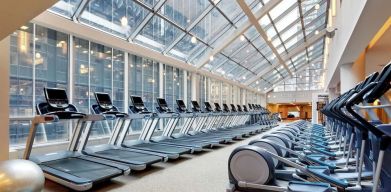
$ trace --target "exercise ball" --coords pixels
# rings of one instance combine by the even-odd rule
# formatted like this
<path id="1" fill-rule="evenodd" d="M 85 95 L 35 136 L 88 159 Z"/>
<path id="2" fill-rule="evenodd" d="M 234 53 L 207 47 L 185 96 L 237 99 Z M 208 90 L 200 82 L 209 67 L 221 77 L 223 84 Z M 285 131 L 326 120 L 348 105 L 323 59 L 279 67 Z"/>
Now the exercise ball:
<path id="1" fill-rule="evenodd" d="M 30 161 L 24 160 L 10 160 L 6 161 L 0 162 L 0 192 L 35 192 L 42 191 L 44 186 L 45 178 L 43 172 L 39 166 L 34 163 Z"/>

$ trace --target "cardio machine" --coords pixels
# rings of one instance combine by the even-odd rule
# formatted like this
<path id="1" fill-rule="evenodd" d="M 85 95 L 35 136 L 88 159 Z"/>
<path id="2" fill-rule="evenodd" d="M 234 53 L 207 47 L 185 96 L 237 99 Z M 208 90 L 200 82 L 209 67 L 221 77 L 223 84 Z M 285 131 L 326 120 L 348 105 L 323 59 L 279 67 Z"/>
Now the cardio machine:
<path id="1" fill-rule="evenodd" d="M 46 178 L 77 191 L 83 191 L 91 189 L 97 183 L 109 180 L 120 175 L 126 175 L 130 173 L 129 166 L 99 158 L 92 157 L 83 154 L 79 145 L 82 134 L 88 134 L 87 124 L 91 126 L 95 121 L 99 121 L 107 119 L 102 115 L 89 115 L 79 112 L 74 105 L 70 104 L 65 90 L 57 88 L 44 88 L 44 94 L 47 101 L 37 104 L 36 109 L 38 115 L 33 118 L 23 158 L 37 163 L 44 172 Z M 31 153 L 38 126 L 41 124 L 54 123 L 61 121 L 70 121 L 75 119 L 77 122 L 75 127 L 67 150 L 49 153 L 42 155 L 37 155 L 31 156 Z"/>

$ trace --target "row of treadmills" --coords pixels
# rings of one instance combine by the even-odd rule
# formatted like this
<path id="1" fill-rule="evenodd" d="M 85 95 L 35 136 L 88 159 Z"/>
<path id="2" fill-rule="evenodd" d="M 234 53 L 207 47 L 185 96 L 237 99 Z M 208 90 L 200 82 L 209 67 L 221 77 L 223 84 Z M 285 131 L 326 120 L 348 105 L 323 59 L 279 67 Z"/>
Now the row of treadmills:
<path id="1" fill-rule="evenodd" d="M 346 191 L 359 192 L 391 192 L 391 164 L 386 163 L 391 161 L 391 126 L 388 122 L 391 116 L 391 107 L 390 98 L 388 93 L 391 87 L 391 64 L 387 64 L 380 72 L 376 72 L 370 75 L 356 86 L 328 103 L 321 111 L 327 117 L 326 126 L 300 121 L 276 127 L 254 140 L 250 141 L 248 145 L 237 148 L 233 151 L 229 159 L 229 174 L 230 186 L 227 191 L 271 191 L 316 192 Z M 381 118 L 381 110 L 386 118 Z"/>
<path id="2" fill-rule="evenodd" d="M 35 107 L 38 115 L 33 118 L 24 154 L 24 158 L 32 161 L 38 164 L 44 172 L 46 178 L 74 190 L 82 191 L 91 189 L 94 184 L 109 180 L 117 176 L 130 174 L 131 170 L 140 171 L 156 163 L 178 158 L 182 155 L 196 152 L 256 134 L 275 125 L 277 121 L 269 118 L 269 112 L 259 105 L 251 104 L 247 106 L 223 104 L 223 108 L 216 102 L 214 110 L 210 103 L 205 102 L 205 107 L 203 111 L 197 101 L 192 101 L 192 110 L 188 109 L 183 100 L 177 100 L 177 107 L 175 111 L 169 108 L 165 99 L 157 98 L 156 112 L 149 111 L 145 106 L 141 96 L 130 96 L 132 104 L 129 108 L 129 113 L 120 112 L 113 104 L 109 94 L 100 92 L 94 93 L 97 103 L 91 106 L 92 115 L 79 112 L 76 106 L 69 103 L 66 90 L 55 88 L 44 88 L 46 102 L 40 103 Z M 60 121 L 72 121 L 73 132 L 67 150 L 41 155 L 31 155 L 34 141 L 38 127 L 50 123 L 56 123 Z M 107 144 L 95 145 L 87 145 L 92 128 L 102 122 L 114 121 L 112 131 Z M 142 126 L 139 138 L 135 140 L 130 138 L 134 124 Z M 131 123 L 137 121 L 142 123 Z"/>

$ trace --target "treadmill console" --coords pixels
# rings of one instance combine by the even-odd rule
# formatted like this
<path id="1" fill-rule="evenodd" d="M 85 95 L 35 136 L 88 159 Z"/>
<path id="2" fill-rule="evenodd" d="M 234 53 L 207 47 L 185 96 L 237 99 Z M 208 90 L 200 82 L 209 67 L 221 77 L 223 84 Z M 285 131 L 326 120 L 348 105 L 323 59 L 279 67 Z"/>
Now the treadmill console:
<path id="1" fill-rule="evenodd" d="M 66 91 L 65 89 L 55 88 L 44 88 L 44 92 L 46 100 L 49 106 L 50 106 L 57 109 L 64 109 L 68 107 L 69 106 L 69 102 Z"/>
<path id="2" fill-rule="evenodd" d="M 247 106 L 245 105 L 243 105 L 243 110 L 244 112 L 248 112 Z"/>
<path id="3" fill-rule="evenodd" d="M 205 108 L 206 111 L 209 112 L 213 112 L 213 109 L 209 102 L 204 102 Z"/>
<path id="4" fill-rule="evenodd" d="M 219 104 L 220 103 L 214 103 L 215 107 L 215 111 L 217 112 L 221 112 L 222 110 Z"/>
<path id="5" fill-rule="evenodd" d="M 223 104 L 223 111 L 226 112 L 230 112 L 230 110 L 227 104 Z"/>
<path id="6" fill-rule="evenodd" d="M 97 102 L 99 106 L 100 107 L 105 110 L 109 110 L 113 108 L 113 105 L 109 94 L 107 93 L 95 92 L 95 97 Z"/>
<path id="7" fill-rule="evenodd" d="M 252 110 L 253 109 L 252 104 L 248 104 L 249 110 Z"/>
<path id="8" fill-rule="evenodd" d="M 183 100 L 179 99 L 176 100 L 176 101 L 178 108 L 177 106 L 178 112 L 183 113 L 184 113 L 188 112 L 187 108 Z"/>
<path id="9" fill-rule="evenodd" d="M 240 105 L 237 105 L 237 108 L 238 112 L 242 112 L 242 109 Z"/>
<path id="10" fill-rule="evenodd" d="M 202 112 L 201 108 L 197 101 L 193 101 L 191 102 L 193 107 L 194 108 L 192 108 L 194 112 Z"/>
<path id="11" fill-rule="evenodd" d="M 237 112 L 236 108 L 234 104 L 230 104 L 231 108 L 232 113 L 233 112 Z"/>
<path id="12" fill-rule="evenodd" d="M 157 98 L 156 100 L 158 105 L 156 108 L 160 113 L 172 113 L 171 109 L 169 108 L 167 103 L 165 99 L 161 98 Z"/>
<path id="13" fill-rule="evenodd" d="M 143 101 L 141 97 L 132 95 L 131 97 L 130 95 L 131 103 L 132 101 L 132 106 L 130 106 L 131 111 L 134 113 L 147 113 L 149 112 L 147 108 L 145 106 Z"/>
<path id="14" fill-rule="evenodd" d="M 65 89 L 55 88 L 44 88 L 44 92 L 46 100 L 46 102 L 43 102 L 36 105 L 36 111 L 38 115 L 55 115 L 60 119 L 77 119 L 82 118 L 87 115 L 86 114 L 78 112 L 77 108 L 74 105 L 70 104 Z"/>
<path id="15" fill-rule="evenodd" d="M 98 104 L 93 104 L 92 107 L 93 112 L 96 114 L 115 115 L 113 116 L 119 117 L 123 117 L 127 116 L 127 114 L 119 111 L 117 107 L 112 104 L 111 98 L 109 94 L 107 93 L 99 92 L 95 92 L 95 98 Z"/>

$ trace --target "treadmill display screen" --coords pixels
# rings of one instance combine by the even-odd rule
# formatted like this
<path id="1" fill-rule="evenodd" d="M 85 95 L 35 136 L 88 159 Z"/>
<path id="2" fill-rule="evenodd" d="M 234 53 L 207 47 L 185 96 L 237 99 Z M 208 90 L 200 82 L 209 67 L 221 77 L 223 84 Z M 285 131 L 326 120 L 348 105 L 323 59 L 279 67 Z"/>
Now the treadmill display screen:
<path id="1" fill-rule="evenodd" d="M 186 106 L 183 100 L 177 99 L 179 100 L 176 100 L 178 107 L 182 109 L 182 110 L 186 110 Z"/>
<path id="2" fill-rule="evenodd" d="M 46 91 L 47 95 L 47 99 L 52 100 L 66 100 L 66 101 L 68 100 L 66 92 L 64 89 L 53 89 L 47 88 Z"/>
<path id="3" fill-rule="evenodd" d="M 223 104 L 223 107 L 226 112 L 229 112 L 230 111 L 228 105 L 227 104 Z"/>
<path id="4" fill-rule="evenodd" d="M 239 105 L 237 105 L 237 108 L 240 113 L 242 110 L 241 106 Z"/>
<path id="5" fill-rule="evenodd" d="M 68 107 L 68 99 L 67 94 L 65 89 L 47 88 L 45 88 L 45 96 L 48 103 L 50 105 L 53 107 L 58 108 L 64 108 Z"/>
<path id="6" fill-rule="evenodd" d="M 105 93 L 95 93 L 95 96 L 98 103 L 101 107 L 105 108 L 112 107 L 112 102 L 109 94 Z"/>
<path id="7" fill-rule="evenodd" d="M 131 98 L 132 102 L 135 107 L 143 107 L 144 105 L 142 98 L 138 96 L 131 96 Z"/>
<path id="8" fill-rule="evenodd" d="M 197 101 L 192 101 L 193 108 L 197 111 L 200 111 L 200 107 Z"/>
<path id="9" fill-rule="evenodd" d="M 157 102 L 160 108 L 165 111 L 169 110 L 168 105 L 165 99 L 159 98 L 157 98 Z"/>
<path id="10" fill-rule="evenodd" d="M 215 107 L 216 112 L 217 111 L 221 111 L 221 108 L 219 104 L 218 103 L 214 103 Z"/>
<path id="11" fill-rule="evenodd" d="M 248 104 L 250 111 L 252 109 L 252 105 L 250 104 Z"/>
<path id="12" fill-rule="evenodd" d="M 204 103 L 206 110 L 210 111 L 214 111 L 213 110 L 209 102 L 204 102 Z"/>
<path id="13" fill-rule="evenodd" d="M 234 104 L 230 104 L 232 111 L 236 111 L 236 108 Z"/>

